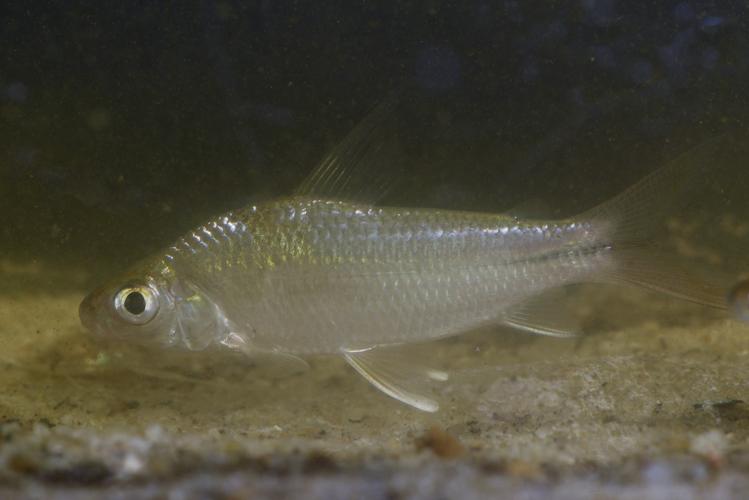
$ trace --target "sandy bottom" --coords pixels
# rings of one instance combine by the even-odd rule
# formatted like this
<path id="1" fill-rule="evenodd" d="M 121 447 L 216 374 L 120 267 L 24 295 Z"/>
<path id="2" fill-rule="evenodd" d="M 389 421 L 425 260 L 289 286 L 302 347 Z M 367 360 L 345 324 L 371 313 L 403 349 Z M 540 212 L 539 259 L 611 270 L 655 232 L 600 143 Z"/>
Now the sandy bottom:
<path id="1" fill-rule="evenodd" d="M 99 498 L 102 494 L 162 498 L 166 488 L 177 498 L 240 497 L 252 495 L 381 498 L 484 497 L 501 493 L 540 498 L 553 494 L 563 498 L 657 496 L 679 498 L 738 495 L 749 487 L 749 326 L 727 320 L 722 313 L 635 290 L 602 286 L 576 290 L 572 300 L 589 334 L 574 340 L 534 337 L 505 330 L 483 331 L 413 349 L 414 359 L 424 356 L 451 373 L 450 381 L 434 389 L 443 409 L 434 415 L 412 410 L 375 390 L 337 358 L 312 359 L 310 369 L 302 372 L 231 356 L 213 354 L 169 355 L 93 344 L 78 323 L 77 306 L 85 290 L 42 293 L 12 286 L 24 273 L 6 275 L 0 297 L 1 338 L 0 369 L 0 497 Z"/>

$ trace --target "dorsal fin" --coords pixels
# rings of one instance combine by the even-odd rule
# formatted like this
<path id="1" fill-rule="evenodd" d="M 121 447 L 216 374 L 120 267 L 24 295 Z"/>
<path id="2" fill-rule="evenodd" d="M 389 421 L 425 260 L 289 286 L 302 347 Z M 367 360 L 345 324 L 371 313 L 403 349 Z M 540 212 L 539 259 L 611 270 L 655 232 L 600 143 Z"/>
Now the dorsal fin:
<path id="1" fill-rule="evenodd" d="M 396 182 L 402 171 L 402 156 L 398 146 L 394 115 L 397 100 L 395 96 L 390 96 L 372 110 L 321 162 L 298 187 L 294 194 L 298 196 L 354 201 L 375 204 L 383 198 Z"/>

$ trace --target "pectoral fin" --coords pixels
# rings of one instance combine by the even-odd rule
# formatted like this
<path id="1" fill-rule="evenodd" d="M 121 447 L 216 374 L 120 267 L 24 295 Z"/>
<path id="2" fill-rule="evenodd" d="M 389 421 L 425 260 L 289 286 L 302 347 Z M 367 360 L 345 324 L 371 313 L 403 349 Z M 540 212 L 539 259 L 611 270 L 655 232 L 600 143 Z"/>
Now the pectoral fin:
<path id="1" fill-rule="evenodd" d="M 430 380 L 435 381 L 447 381 L 448 373 L 413 364 L 413 360 L 405 359 L 390 347 L 382 348 L 356 349 L 342 349 L 343 358 L 360 374 L 377 388 L 395 399 L 426 412 L 435 412 L 439 409 L 439 405 L 436 401 L 417 392 L 417 386 L 422 385 Z"/>
<path id="2" fill-rule="evenodd" d="M 247 358 L 263 368 L 269 378 L 277 378 L 281 379 L 301 373 L 309 369 L 309 364 L 303 359 L 297 356 L 278 350 L 269 350 L 259 349 L 247 342 L 243 336 L 235 332 L 231 332 L 219 343 L 229 349 L 243 353 Z"/>

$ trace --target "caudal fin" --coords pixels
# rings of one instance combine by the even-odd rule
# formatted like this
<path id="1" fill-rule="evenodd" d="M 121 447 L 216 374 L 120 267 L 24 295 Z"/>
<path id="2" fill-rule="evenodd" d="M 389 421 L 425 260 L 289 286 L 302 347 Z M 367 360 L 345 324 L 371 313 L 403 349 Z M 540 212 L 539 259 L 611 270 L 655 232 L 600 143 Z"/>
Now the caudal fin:
<path id="1" fill-rule="evenodd" d="M 661 231 L 665 231 L 665 221 L 670 216 L 677 215 L 688 203 L 700 199 L 702 189 L 711 182 L 716 172 L 730 162 L 729 156 L 735 158 L 741 143 L 729 136 L 723 135 L 696 146 L 646 177 L 614 198 L 582 214 L 580 218 L 591 222 L 603 232 L 607 244 L 611 246 L 614 265 L 601 277 L 602 281 L 634 284 L 694 302 L 719 308 L 725 308 L 725 287 L 721 285 L 719 279 L 708 281 L 697 276 L 676 262 L 676 257 L 661 250 L 652 242 Z"/>

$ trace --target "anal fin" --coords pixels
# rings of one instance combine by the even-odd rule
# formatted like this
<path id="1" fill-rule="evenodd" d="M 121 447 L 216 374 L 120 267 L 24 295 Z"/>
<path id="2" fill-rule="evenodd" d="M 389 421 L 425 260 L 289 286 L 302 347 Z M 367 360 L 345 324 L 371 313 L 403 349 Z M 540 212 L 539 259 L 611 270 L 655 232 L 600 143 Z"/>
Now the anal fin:
<path id="1" fill-rule="evenodd" d="M 391 397 L 420 410 L 427 412 L 436 412 L 439 408 L 439 404 L 434 400 L 419 393 L 419 386 L 429 381 L 445 381 L 449 378 L 446 372 L 429 368 L 413 363 L 413 360 L 405 359 L 392 347 L 375 347 L 364 349 L 341 349 L 344 358 L 356 371 L 377 388 Z"/>
<path id="2" fill-rule="evenodd" d="M 580 321 L 571 313 L 565 295 L 561 289 L 554 289 L 533 297 L 511 308 L 504 313 L 502 320 L 507 325 L 531 333 L 542 335 L 565 338 L 575 337 L 579 335 L 581 331 Z"/>

